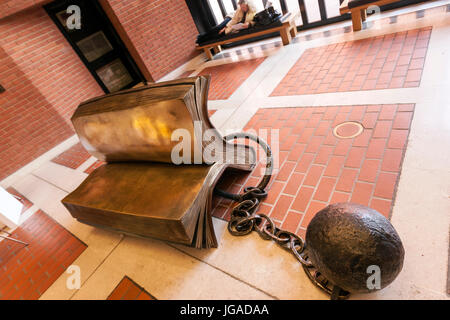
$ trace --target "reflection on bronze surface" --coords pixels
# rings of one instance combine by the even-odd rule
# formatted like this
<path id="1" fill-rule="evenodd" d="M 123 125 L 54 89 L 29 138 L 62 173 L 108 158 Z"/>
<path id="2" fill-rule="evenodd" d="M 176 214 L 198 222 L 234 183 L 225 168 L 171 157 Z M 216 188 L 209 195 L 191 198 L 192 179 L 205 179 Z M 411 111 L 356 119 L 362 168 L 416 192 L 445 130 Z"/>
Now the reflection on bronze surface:
<path id="1" fill-rule="evenodd" d="M 103 161 L 124 161 L 133 160 L 146 161 L 171 162 L 171 150 L 179 142 L 170 140 L 172 133 L 177 129 L 182 128 L 188 130 L 194 138 L 194 128 L 190 113 L 181 97 L 163 101 L 155 101 L 146 96 L 146 92 L 142 90 L 138 100 L 134 94 L 109 97 L 96 103 L 99 107 L 88 112 L 79 109 L 71 119 L 81 142 L 88 152 Z M 104 108 L 96 113 L 94 112 L 105 104 L 109 109 Z M 125 104 L 128 108 L 122 108 Z"/>

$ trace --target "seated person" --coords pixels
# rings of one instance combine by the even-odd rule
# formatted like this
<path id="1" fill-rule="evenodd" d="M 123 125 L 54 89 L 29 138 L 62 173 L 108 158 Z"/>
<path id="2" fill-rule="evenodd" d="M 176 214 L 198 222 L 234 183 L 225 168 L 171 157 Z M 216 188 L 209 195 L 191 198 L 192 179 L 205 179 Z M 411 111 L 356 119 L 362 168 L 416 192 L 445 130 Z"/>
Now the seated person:
<path id="1" fill-rule="evenodd" d="M 223 22 L 206 33 L 199 35 L 197 39 L 197 43 L 205 42 L 213 39 L 217 39 L 222 36 L 232 33 L 235 33 L 242 29 L 246 29 L 254 25 L 253 19 L 256 13 L 256 9 L 251 0 L 239 0 L 238 4 L 239 4 L 238 8 L 231 19 L 228 15 Z"/>

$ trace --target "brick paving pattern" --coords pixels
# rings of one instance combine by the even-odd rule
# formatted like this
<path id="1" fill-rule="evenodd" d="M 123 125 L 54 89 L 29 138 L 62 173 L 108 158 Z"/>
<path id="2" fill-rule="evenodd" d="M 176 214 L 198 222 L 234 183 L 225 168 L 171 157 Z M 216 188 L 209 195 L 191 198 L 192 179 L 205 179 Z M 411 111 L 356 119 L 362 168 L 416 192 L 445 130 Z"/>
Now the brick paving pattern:
<path id="1" fill-rule="evenodd" d="M 271 180 L 269 194 L 258 211 L 268 214 L 283 228 L 303 236 L 307 226 L 315 213 L 331 203 L 340 202 L 353 202 L 370 206 L 389 218 L 395 194 L 414 110 L 414 104 L 400 104 L 398 105 L 376 105 L 294 108 L 260 109 L 249 122 L 245 129 L 279 129 L 280 138 L 279 157 L 280 170 Z M 258 182 L 262 172 L 257 168 L 252 174 L 246 176 L 239 173 L 226 174 L 217 186 L 232 192 L 239 192 L 243 186 L 255 186 Z M 359 121 L 365 128 L 359 136 L 349 139 L 336 138 L 332 133 L 333 128 L 346 121 Z M 228 220 L 233 204 L 228 200 L 214 197 L 213 216 Z"/>
<path id="2" fill-rule="evenodd" d="M 209 91 L 209 100 L 224 100 L 229 98 L 255 70 L 265 59 L 264 57 L 255 59 L 247 60 L 205 68 L 201 71 L 199 75 L 211 75 L 211 83 Z"/>
<path id="3" fill-rule="evenodd" d="M 88 174 L 92 173 L 94 170 L 100 167 L 106 163 L 106 162 L 98 160 L 97 161 L 93 163 L 90 167 L 85 170 L 84 172 Z"/>
<path id="4" fill-rule="evenodd" d="M 125 276 L 120 282 L 116 288 L 115 288 L 107 299 L 108 300 L 156 300 L 156 299 L 133 281 L 129 277 Z"/>
<path id="5" fill-rule="evenodd" d="M 74 169 L 76 169 L 87 160 L 92 156 L 85 150 L 81 143 L 77 143 L 77 144 L 73 146 L 56 157 L 52 161 L 52 162 Z"/>
<path id="6" fill-rule="evenodd" d="M 12 233 L 12 237 L 28 243 L 28 246 L 10 241 L 4 240 L 0 242 L 0 300 L 17 300 L 21 299 L 30 300 L 36 300 L 45 292 L 78 257 L 88 247 L 84 244 L 42 211 L 39 211 L 34 214 Z"/>
<path id="7" fill-rule="evenodd" d="M 353 41 L 345 42 L 314 48 L 307 49 L 272 93 L 271 96 L 297 95 L 366 90 L 419 87 L 432 28 L 431 27 L 417 29 Z"/>

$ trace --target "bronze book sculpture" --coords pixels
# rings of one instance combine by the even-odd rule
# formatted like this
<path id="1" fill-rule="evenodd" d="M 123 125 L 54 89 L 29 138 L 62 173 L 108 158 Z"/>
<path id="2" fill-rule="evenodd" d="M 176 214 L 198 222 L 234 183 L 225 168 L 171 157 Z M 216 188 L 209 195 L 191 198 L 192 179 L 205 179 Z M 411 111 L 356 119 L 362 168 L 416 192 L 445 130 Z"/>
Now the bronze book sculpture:
<path id="1" fill-rule="evenodd" d="M 202 248 L 218 247 L 212 224 L 211 209 L 213 189 L 226 168 L 251 171 L 256 164 L 256 155 L 253 147 L 226 142 L 210 122 L 207 111 L 207 99 L 210 77 L 195 77 L 153 84 L 92 99 L 80 104 L 71 120 L 82 144 L 90 154 L 108 163 L 93 172 L 80 186 L 61 201 L 73 217 L 83 223 L 99 227 L 115 230 L 122 233 L 154 238 Z M 177 134 L 180 129 L 186 134 L 182 142 Z M 203 132 L 210 132 L 206 140 Z M 186 148 L 177 148 L 182 144 Z"/>

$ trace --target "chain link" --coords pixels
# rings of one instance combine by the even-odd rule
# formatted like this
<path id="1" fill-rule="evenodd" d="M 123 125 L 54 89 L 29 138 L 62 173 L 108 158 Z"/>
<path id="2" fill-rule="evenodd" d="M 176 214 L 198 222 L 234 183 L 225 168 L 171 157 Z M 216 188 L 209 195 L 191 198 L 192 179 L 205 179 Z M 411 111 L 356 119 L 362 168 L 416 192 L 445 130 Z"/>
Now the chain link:
<path id="1" fill-rule="evenodd" d="M 262 239 L 275 241 L 279 246 L 288 251 L 290 251 L 301 264 L 308 277 L 316 286 L 330 295 L 332 299 L 337 300 L 348 299 L 349 293 L 332 284 L 316 269 L 308 258 L 306 251 L 306 245 L 303 239 L 299 236 L 291 232 L 278 228 L 270 217 L 261 213 L 256 213 L 262 199 L 267 198 L 267 193 L 265 189 L 271 178 L 272 173 L 273 159 L 270 148 L 265 141 L 256 136 L 246 133 L 238 133 L 223 137 L 226 141 L 238 138 L 243 138 L 255 141 L 266 151 L 266 171 L 262 180 L 256 187 L 246 187 L 243 194 L 231 194 L 216 188 L 215 190 L 216 194 L 238 202 L 232 211 L 230 220 L 228 224 L 228 229 L 231 234 L 235 236 L 242 236 L 247 235 L 254 231 L 258 233 Z"/>
<path id="2" fill-rule="evenodd" d="M 263 240 L 272 240 L 282 248 L 292 253 L 301 264 L 308 277 L 316 286 L 330 295 L 332 299 L 339 300 L 348 299 L 349 293 L 335 286 L 326 279 L 313 265 L 309 259 L 305 250 L 306 246 L 305 241 L 299 236 L 289 231 L 283 230 L 277 227 L 271 218 L 264 214 L 256 212 L 260 204 L 260 200 L 267 196 L 266 192 L 255 187 L 246 188 L 240 198 L 241 201 L 234 207 L 228 225 L 228 229 L 231 234 L 235 236 L 242 236 L 247 235 L 254 231 L 258 233 Z"/>
<path id="3" fill-rule="evenodd" d="M 301 237 L 291 232 L 278 228 L 270 217 L 264 214 L 257 214 L 256 212 L 260 204 L 260 199 L 266 198 L 267 194 L 264 190 L 259 189 L 255 187 L 245 189 L 241 197 L 242 201 L 237 204 L 233 209 L 230 220 L 228 225 L 228 229 L 231 234 L 235 236 L 243 236 L 255 231 L 265 240 L 273 240 L 282 248 L 291 252 L 301 264 L 307 267 L 312 266 L 311 262 L 303 258 L 302 254 L 305 248 L 305 242 Z"/>

